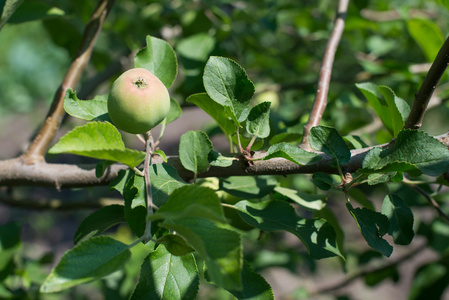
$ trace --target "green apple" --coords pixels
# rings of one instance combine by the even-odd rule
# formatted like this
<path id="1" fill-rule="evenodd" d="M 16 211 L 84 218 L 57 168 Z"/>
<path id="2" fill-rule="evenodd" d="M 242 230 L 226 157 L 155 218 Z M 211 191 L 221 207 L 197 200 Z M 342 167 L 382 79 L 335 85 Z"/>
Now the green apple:
<path id="1" fill-rule="evenodd" d="M 120 75 L 113 84 L 108 99 L 108 110 L 110 118 L 116 127 L 126 132 L 134 134 L 142 134 L 150 130 L 161 122 L 167 117 L 170 107 L 170 97 L 167 89 L 161 81 L 153 74 L 149 71 L 143 68 L 135 68 L 127 71 Z"/>

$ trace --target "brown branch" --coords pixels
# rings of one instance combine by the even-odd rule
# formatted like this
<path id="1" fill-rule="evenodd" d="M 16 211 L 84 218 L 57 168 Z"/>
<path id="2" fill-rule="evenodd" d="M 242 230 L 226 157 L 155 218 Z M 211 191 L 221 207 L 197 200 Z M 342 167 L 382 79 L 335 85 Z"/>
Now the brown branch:
<path id="1" fill-rule="evenodd" d="M 412 183 L 411 187 L 424 196 L 424 197 L 435 209 L 441 218 L 442 218 L 447 222 L 449 222 L 449 216 L 444 213 L 441 209 L 438 203 L 423 189 L 417 185 L 413 184 Z"/>
<path id="2" fill-rule="evenodd" d="M 1 194 L 0 195 L 0 203 L 4 204 L 10 207 L 14 207 L 27 209 L 40 210 L 47 210 L 72 211 L 75 209 L 97 209 L 106 206 L 110 205 L 115 204 L 123 205 L 123 199 L 107 198 L 99 198 L 95 197 L 90 199 L 83 198 L 75 200 L 59 199 L 50 199 L 44 198 L 32 199 L 28 198 L 24 199 L 18 199 Z"/>
<path id="3" fill-rule="evenodd" d="M 318 287 L 313 289 L 309 289 L 309 294 L 312 295 L 323 294 L 332 292 L 338 290 L 347 286 L 351 284 L 355 280 L 366 276 L 373 273 L 381 272 L 390 268 L 395 267 L 403 263 L 409 262 L 410 259 L 425 250 L 427 246 L 427 243 L 423 243 L 423 244 L 413 248 L 414 249 L 410 252 L 392 262 L 390 261 L 387 263 L 380 266 L 364 268 L 355 273 L 344 278 L 330 285 Z"/>
<path id="4" fill-rule="evenodd" d="M 424 115 L 430 100 L 443 74 L 444 74 L 449 63 L 449 37 L 448 37 L 438 53 L 418 92 L 415 94 L 415 98 L 413 104 L 410 114 L 405 124 L 404 129 L 419 129 L 421 128 Z"/>
<path id="5" fill-rule="evenodd" d="M 308 138 L 310 131 L 313 127 L 318 126 L 321 120 L 327 104 L 327 100 L 333 64 L 336 51 L 345 27 L 345 19 L 349 0 L 340 0 L 338 5 L 337 16 L 333 30 L 327 45 L 323 59 L 323 62 L 320 70 L 316 95 L 311 113 L 310 114 L 308 122 L 304 128 L 302 143 L 302 147 L 306 149 L 310 149 Z"/>
<path id="6" fill-rule="evenodd" d="M 75 88 L 80 78 L 90 59 L 95 43 L 104 23 L 105 19 L 112 7 L 115 0 L 101 0 L 86 27 L 76 56 L 69 67 L 60 86 L 57 90 L 50 108 L 44 123 L 26 151 L 21 157 L 24 164 L 31 164 L 43 161 L 46 152 L 60 125 L 65 114 L 63 105 L 65 93 L 68 88 Z"/>

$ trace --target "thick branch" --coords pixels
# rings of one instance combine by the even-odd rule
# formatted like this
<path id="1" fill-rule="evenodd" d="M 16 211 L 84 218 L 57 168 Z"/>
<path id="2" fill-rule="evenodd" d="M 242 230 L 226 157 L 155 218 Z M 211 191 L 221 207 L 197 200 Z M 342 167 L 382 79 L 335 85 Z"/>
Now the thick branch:
<path id="1" fill-rule="evenodd" d="M 437 86 L 449 63 L 449 36 L 438 53 L 436 58 L 432 65 L 423 82 L 419 90 L 415 95 L 415 99 L 409 116 L 405 124 L 404 129 L 419 129 L 421 128 L 424 115 L 430 100 Z"/>
<path id="2" fill-rule="evenodd" d="M 311 128 L 319 125 L 326 107 L 332 69 L 336 51 L 345 27 L 345 19 L 349 0 L 340 0 L 337 12 L 337 16 L 331 36 L 326 47 L 322 65 L 320 70 L 316 95 L 311 113 L 310 114 L 308 122 L 304 128 L 302 143 L 302 147 L 306 149 L 310 149 L 308 139 Z"/>
<path id="3" fill-rule="evenodd" d="M 98 179 L 95 175 L 95 164 L 87 165 L 54 164 L 43 162 L 39 162 L 32 165 L 23 165 L 19 159 L 8 160 L 0 161 L 0 186 L 40 186 L 60 188 L 80 187 L 108 185 L 110 181 L 116 177 L 119 171 L 127 168 L 126 166 L 115 164 L 109 167 L 103 176 Z M 246 176 L 269 175 L 312 174 L 318 172 L 323 172 L 333 174 L 338 174 L 337 168 L 331 167 L 331 157 L 321 153 L 322 159 L 316 163 L 309 165 L 299 165 L 285 159 L 279 158 L 275 158 L 268 160 L 251 161 L 251 165 L 245 160 L 234 160 L 232 165 L 228 167 L 215 167 L 211 166 L 209 170 L 197 175 L 198 178 L 213 177 Z M 351 173 L 362 167 L 362 162 L 366 154 L 372 147 L 368 147 L 351 151 L 351 160 L 344 166 L 344 171 Z M 193 179 L 194 174 L 183 167 L 178 156 L 168 157 L 168 164 L 175 168 L 180 176 L 187 181 Z M 436 138 L 449 147 L 449 132 Z M 257 152 L 254 156 L 261 157 L 265 156 L 265 152 Z M 160 163 L 163 161 L 154 157 L 154 163 Z"/>
<path id="4" fill-rule="evenodd" d="M 27 150 L 21 158 L 25 164 L 32 164 L 38 162 L 43 162 L 45 154 L 60 125 L 65 113 L 63 106 L 65 93 L 68 88 L 75 88 L 83 72 L 89 61 L 96 41 L 108 13 L 113 6 L 114 0 L 101 0 L 85 29 L 77 54 L 66 73 L 64 78 L 55 95 L 53 101 L 43 125 L 42 126 Z"/>

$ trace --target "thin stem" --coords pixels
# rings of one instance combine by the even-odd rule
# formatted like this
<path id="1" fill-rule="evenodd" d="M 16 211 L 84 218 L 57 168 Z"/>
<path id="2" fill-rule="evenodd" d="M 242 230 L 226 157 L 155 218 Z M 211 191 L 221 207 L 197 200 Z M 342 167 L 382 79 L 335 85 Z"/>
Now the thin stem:
<path id="1" fill-rule="evenodd" d="M 333 30 L 329 40 L 327 44 L 321 68 L 317 85 L 317 91 L 312 110 L 310 114 L 308 122 L 304 128 L 302 143 L 302 147 L 305 149 L 310 149 L 309 141 L 308 140 L 311 128 L 319 125 L 326 107 L 332 69 L 336 51 L 345 27 L 345 19 L 349 0 L 340 0 L 338 5 L 337 16 Z"/>
<path id="2" fill-rule="evenodd" d="M 151 166 L 151 160 L 153 148 L 153 140 L 150 130 L 145 134 L 146 148 L 146 156 L 144 164 L 144 174 L 146 190 L 147 208 L 147 212 L 146 227 L 144 235 L 144 239 L 145 243 L 152 239 L 151 229 L 151 221 L 147 218 L 153 214 L 153 207 L 157 208 L 153 203 L 151 187 L 150 174 L 149 169 Z"/>
<path id="3" fill-rule="evenodd" d="M 61 123 L 65 113 L 63 105 L 65 93 L 68 88 L 75 88 L 79 81 L 90 59 L 94 46 L 99 35 L 105 20 L 113 5 L 116 0 L 101 0 L 98 5 L 86 27 L 76 56 L 69 67 L 54 97 L 53 101 L 43 125 L 42 126 L 26 151 L 21 158 L 24 164 L 33 164 L 44 160 L 44 156 Z"/>
<path id="4" fill-rule="evenodd" d="M 421 128 L 424 115 L 430 100 L 443 74 L 444 74 L 449 63 L 449 37 L 448 37 L 438 53 L 418 92 L 415 95 L 415 97 L 411 111 L 405 124 L 404 129 L 415 129 L 417 130 Z"/>
<path id="5" fill-rule="evenodd" d="M 243 153 L 243 148 L 241 144 L 240 136 L 239 131 L 239 127 L 236 127 L 237 140 L 240 153 Z"/>
<path id="6" fill-rule="evenodd" d="M 442 218 L 446 221 L 449 222 L 449 216 L 444 213 L 441 209 L 439 205 L 425 190 L 420 187 L 416 185 L 412 184 L 410 186 L 422 195 L 423 195 L 426 200 L 433 206 L 441 218 Z M 404 182 L 406 182 L 405 179 Z"/>

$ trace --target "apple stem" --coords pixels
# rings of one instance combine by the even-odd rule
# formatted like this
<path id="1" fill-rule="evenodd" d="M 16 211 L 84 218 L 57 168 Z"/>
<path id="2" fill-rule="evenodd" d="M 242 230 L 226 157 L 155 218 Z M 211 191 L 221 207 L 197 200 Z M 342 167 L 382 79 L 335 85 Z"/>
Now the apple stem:
<path id="1" fill-rule="evenodd" d="M 144 136 L 146 144 L 145 149 L 146 147 L 146 155 L 144 165 L 144 176 L 146 189 L 147 211 L 146 226 L 144 236 L 144 242 L 146 243 L 151 240 L 152 236 L 151 231 L 151 222 L 148 218 L 153 214 L 153 207 L 158 208 L 154 204 L 152 199 L 152 195 L 149 169 L 151 166 L 151 160 L 153 149 L 153 138 L 149 130 Z"/>

